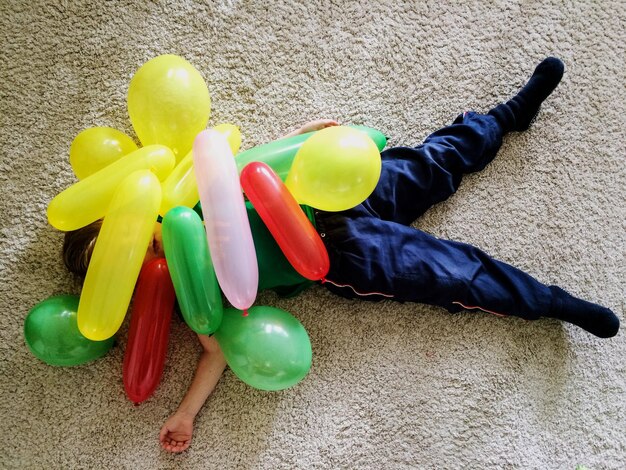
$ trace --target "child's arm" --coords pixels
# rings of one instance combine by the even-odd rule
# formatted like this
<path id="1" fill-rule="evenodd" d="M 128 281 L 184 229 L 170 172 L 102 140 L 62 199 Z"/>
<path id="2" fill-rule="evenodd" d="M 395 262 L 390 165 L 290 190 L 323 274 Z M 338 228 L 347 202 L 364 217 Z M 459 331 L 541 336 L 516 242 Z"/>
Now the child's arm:
<path id="1" fill-rule="evenodd" d="M 318 120 L 311 121 L 303 125 L 299 128 L 291 132 L 283 137 L 284 138 L 291 137 L 309 132 L 316 131 L 323 129 L 327 127 L 336 126 L 340 124 L 337 121 L 329 119 L 322 119 Z"/>
<path id="2" fill-rule="evenodd" d="M 178 409 L 164 424 L 160 432 L 159 439 L 162 447 L 166 450 L 172 452 L 182 452 L 190 446 L 193 430 L 193 423 L 197 414 L 215 387 L 226 366 L 226 362 L 216 338 L 203 335 L 197 335 L 203 347 L 203 351 L 199 360 L 194 378 L 190 387 Z"/>

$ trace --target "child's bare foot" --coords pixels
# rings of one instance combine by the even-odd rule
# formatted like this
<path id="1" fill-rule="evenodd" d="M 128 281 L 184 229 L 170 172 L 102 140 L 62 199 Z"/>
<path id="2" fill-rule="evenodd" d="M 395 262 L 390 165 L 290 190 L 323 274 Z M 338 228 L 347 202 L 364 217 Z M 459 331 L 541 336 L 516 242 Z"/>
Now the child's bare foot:
<path id="1" fill-rule="evenodd" d="M 187 449 L 191 442 L 193 430 L 193 417 L 184 413 L 177 412 L 166 421 L 161 429 L 159 437 L 160 443 L 164 450 L 175 453 L 181 452 Z"/>
<path id="2" fill-rule="evenodd" d="M 285 137 L 291 137 L 302 134 L 315 131 L 321 130 L 328 127 L 334 126 L 338 126 L 340 124 L 336 121 L 331 119 L 320 119 L 311 121 L 303 125 L 299 128 L 286 135 Z"/>

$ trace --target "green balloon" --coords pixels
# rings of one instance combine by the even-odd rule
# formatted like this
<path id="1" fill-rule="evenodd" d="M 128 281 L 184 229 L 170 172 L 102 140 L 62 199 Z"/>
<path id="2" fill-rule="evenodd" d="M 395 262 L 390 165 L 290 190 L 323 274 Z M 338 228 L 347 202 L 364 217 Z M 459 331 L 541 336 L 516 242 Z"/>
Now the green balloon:
<path id="1" fill-rule="evenodd" d="M 190 208 L 178 206 L 168 211 L 162 222 L 162 236 L 166 259 L 178 301 L 184 320 L 193 331 L 200 334 L 210 334 L 216 331 L 222 320 L 223 307 L 221 294 L 211 258 L 204 228 L 200 216 Z"/>
<path id="2" fill-rule="evenodd" d="M 353 125 L 355 126 L 347 126 L 352 127 L 366 133 L 375 143 L 379 151 L 381 151 L 385 148 L 387 141 L 386 136 L 381 132 L 373 128 L 365 126 L 359 126 Z"/>
<path id="3" fill-rule="evenodd" d="M 311 132 L 281 139 L 265 144 L 251 148 L 236 155 L 235 160 L 239 174 L 247 164 L 256 161 L 264 162 L 274 170 L 284 182 L 290 169 L 295 155 L 303 142 L 311 136 L 315 132 Z"/>
<path id="4" fill-rule="evenodd" d="M 103 341 L 93 341 L 86 338 L 80 333 L 77 324 L 77 312 L 79 301 L 79 297 L 71 295 L 57 295 L 40 302 L 31 309 L 26 318 L 24 326 L 24 334 L 27 346 L 34 355 L 45 363 L 56 366 L 73 366 L 85 363 L 101 357 L 107 353 L 114 343 L 113 337 Z"/>
<path id="5" fill-rule="evenodd" d="M 241 311 L 234 309 L 225 309 L 222 323 L 215 336 L 233 373 L 250 386 L 263 390 L 274 391 L 285 389 L 298 383 L 306 376 L 311 367 L 312 353 L 310 339 L 304 327 L 297 319 L 287 312 L 278 308 L 263 306 L 256 306 L 248 309 L 248 315 L 244 316 Z"/>
<path id="6" fill-rule="evenodd" d="M 316 132 L 310 132 L 291 137 L 285 138 L 255 147 L 237 154 L 235 159 L 239 173 L 249 163 L 257 161 L 265 163 L 273 169 L 284 182 L 290 169 L 294 158 L 299 149 L 305 141 Z M 364 126 L 350 126 L 365 132 L 376 144 L 379 150 L 382 151 L 386 144 L 386 137 L 378 130 Z"/>

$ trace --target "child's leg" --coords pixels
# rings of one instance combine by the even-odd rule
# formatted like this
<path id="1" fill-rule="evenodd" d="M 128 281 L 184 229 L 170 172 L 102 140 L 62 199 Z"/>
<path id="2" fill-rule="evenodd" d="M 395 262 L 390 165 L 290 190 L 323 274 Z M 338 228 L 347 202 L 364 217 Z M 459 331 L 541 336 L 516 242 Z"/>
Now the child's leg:
<path id="1" fill-rule="evenodd" d="M 331 261 L 331 269 L 326 278 L 329 289 L 343 296 L 375 300 L 387 298 L 438 305 L 453 311 L 465 309 L 478 310 L 501 315 L 512 315 L 531 320 L 544 316 L 571 322 L 600 337 L 614 336 L 619 328 L 619 320 L 609 309 L 575 298 L 557 287 L 544 285 L 529 275 L 505 263 L 495 260 L 474 246 L 440 239 L 408 226 L 370 217 L 362 208 L 356 208 L 349 216 L 326 214 L 318 220 L 318 229 L 322 231 Z"/>
<path id="2" fill-rule="evenodd" d="M 430 135 L 423 144 L 415 148 L 403 147 L 391 148 L 382 153 L 383 164 L 380 182 L 372 194 L 363 204 L 368 211 L 379 218 L 408 225 L 435 203 L 445 200 L 456 191 L 464 174 L 482 170 L 496 155 L 501 145 L 503 135 L 510 131 L 519 131 L 527 129 L 542 103 L 558 84 L 563 74 L 563 64 L 559 59 L 549 58 L 539 64 L 529 81 L 511 100 L 494 108 L 486 115 L 467 113 L 458 117 L 452 124 Z"/>
<path id="3" fill-rule="evenodd" d="M 371 213 L 381 219 L 409 225 L 433 205 L 446 199 L 457 190 L 464 174 L 482 170 L 496 155 L 502 143 L 503 132 L 494 116 L 477 114 L 472 112 L 458 116 L 454 123 L 433 133 L 419 147 L 397 147 L 388 149 L 381 153 L 382 163 L 381 177 L 374 191 L 362 205 Z"/>

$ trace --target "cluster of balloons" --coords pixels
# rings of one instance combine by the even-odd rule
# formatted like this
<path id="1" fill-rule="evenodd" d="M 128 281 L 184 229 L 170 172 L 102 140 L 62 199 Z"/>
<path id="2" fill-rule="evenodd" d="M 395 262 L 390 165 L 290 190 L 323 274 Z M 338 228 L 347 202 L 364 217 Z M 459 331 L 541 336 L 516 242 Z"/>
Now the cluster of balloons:
<path id="1" fill-rule="evenodd" d="M 381 172 L 380 151 L 387 141 L 381 133 L 371 128 L 338 126 L 273 142 L 238 153 L 242 137 L 237 127 L 226 123 L 206 130 L 210 114 L 210 96 L 204 79 L 190 63 L 178 56 L 166 55 L 152 59 L 140 68 L 129 83 L 128 113 L 142 147 L 138 148 L 129 136 L 113 128 L 99 127 L 84 130 L 72 142 L 69 161 L 79 181 L 56 196 L 48 206 L 48 220 L 57 230 L 75 230 L 103 218 L 80 298 L 60 295 L 46 299 L 31 310 L 25 322 L 26 343 L 35 356 L 52 365 L 77 365 L 103 356 L 113 344 L 112 338 L 122 324 L 134 292 L 134 298 L 123 372 L 125 389 L 132 402 L 141 403 L 153 393 L 161 380 L 175 298 L 187 325 L 198 334 L 214 333 L 233 372 L 251 386 L 265 390 L 280 390 L 298 383 L 311 367 L 311 344 L 305 329 L 295 317 L 281 309 L 254 305 L 258 287 L 258 263 L 244 201 L 244 191 L 293 267 L 306 279 L 322 280 L 330 268 L 325 245 L 300 207 L 301 203 L 326 211 L 339 211 L 358 205 L 373 191 Z M 165 257 L 143 264 L 158 215 L 162 216 L 162 234 Z M 200 200 L 204 222 L 192 209 Z M 222 292 L 234 308 L 223 308 Z"/>

